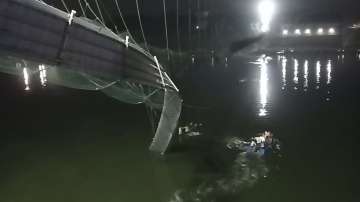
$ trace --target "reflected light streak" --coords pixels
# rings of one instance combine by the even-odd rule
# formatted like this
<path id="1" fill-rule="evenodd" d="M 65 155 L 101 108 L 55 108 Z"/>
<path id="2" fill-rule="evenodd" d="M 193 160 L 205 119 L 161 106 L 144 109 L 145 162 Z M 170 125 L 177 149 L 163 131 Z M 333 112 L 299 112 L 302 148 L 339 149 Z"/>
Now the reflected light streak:
<path id="1" fill-rule="evenodd" d="M 282 89 L 284 90 L 286 86 L 286 70 L 287 60 L 285 56 L 282 61 L 282 84 L 283 82 Z"/>
<path id="2" fill-rule="evenodd" d="M 307 91 L 308 85 L 309 72 L 308 67 L 308 60 L 305 60 L 304 65 L 304 91 Z"/>
<path id="3" fill-rule="evenodd" d="M 46 70 L 45 65 L 39 65 L 39 73 L 41 85 L 45 87 L 47 83 L 47 74 Z"/>
<path id="4" fill-rule="evenodd" d="M 30 90 L 30 85 L 29 87 L 30 83 L 29 78 L 28 70 L 25 66 L 25 68 L 23 68 L 23 75 L 25 87 L 25 90 L 28 91 Z"/>
<path id="5" fill-rule="evenodd" d="M 268 92 L 268 74 L 267 70 L 268 68 L 267 61 L 264 57 L 262 60 L 262 62 L 260 68 L 260 91 L 259 89 L 260 96 L 260 100 L 261 108 L 259 112 L 259 116 L 262 117 L 266 116 L 267 115 L 266 104 L 267 106 Z"/>
<path id="6" fill-rule="evenodd" d="M 320 61 L 317 61 L 316 66 L 316 85 L 317 83 L 316 89 L 320 89 L 319 88 L 321 76 L 321 65 Z"/>
<path id="7" fill-rule="evenodd" d="M 332 74 L 331 76 L 332 72 L 332 61 L 330 60 L 328 60 L 327 67 L 327 83 L 328 85 L 331 84 L 332 78 Z"/>
<path id="8" fill-rule="evenodd" d="M 294 79 L 293 80 L 295 84 L 298 84 L 299 83 L 298 70 L 299 64 L 297 59 L 294 59 Z"/>

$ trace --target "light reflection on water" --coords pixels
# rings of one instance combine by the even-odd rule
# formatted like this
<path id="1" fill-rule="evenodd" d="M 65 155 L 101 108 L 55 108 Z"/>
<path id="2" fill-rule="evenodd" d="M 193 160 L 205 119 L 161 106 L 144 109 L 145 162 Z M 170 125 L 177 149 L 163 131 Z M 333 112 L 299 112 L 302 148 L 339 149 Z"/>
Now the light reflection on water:
<path id="1" fill-rule="evenodd" d="M 29 68 L 25 67 L 23 69 L 23 76 L 25 87 L 25 91 L 29 91 L 30 89 L 30 81 L 29 76 L 28 69 Z"/>
<path id="2" fill-rule="evenodd" d="M 309 68 L 308 60 L 305 60 L 304 65 L 304 78 L 303 76 L 304 80 L 304 83 L 303 88 L 304 86 L 304 91 L 307 91 L 309 79 L 309 71 L 308 66 Z"/>
<path id="3" fill-rule="evenodd" d="M 293 80 L 295 85 L 294 89 L 296 90 L 298 89 L 297 86 L 299 82 L 298 71 L 299 64 L 297 59 L 294 59 L 294 76 Z"/>
<path id="4" fill-rule="evenodd" d="M 282 64 L 281 62 L 282 66 L 282 90 L 285 90 L 286 84 L 287 80 L 286 82 L 286 75 L 287 71 L 286 73 L 287 60 L 285 56 L 282 58 Z"/>
<path id="5" fill-rule="evenodd" d="M 332 69 L 332 61 L 330 60 L 328 60 L 327 67 L 327 83 L 328 85 L 331 84 L 332 76 L 331 77 Z"/>
<path id="6" fill-rule="evenodd" d="M 24 89 L 25 91 L 29 91 L 32 89 L 32 85 L 35 83 L 37 83 L 39 81 L 42 87 L 46 87 L 48 82 L 47 77 L 47 67 L 43 64 L 39 64 L 36 68 L 35 66 L 31 67 L 27 66 L 27 64 L 24 60 L 23 63 L 16 63 L 16 68 L 18 72 L 22 77 L 25 88 Z M 33 78 L 33 74 L 34 75 L 37 74 L 39 75 L 39 80 Z M 33 80 L 32 82 L 30 81 Z M 21 70 L 22 68 L 22 72 Z M 21 71 L 21 75 L 20 73 Z"/>
<path id="7" fill-rule="evenodd" d="M 309 72 L 309 63 L 310 63 L 308 59 L 305 59 L 303 64 L 303 88 L 305 92 L 309 86 L 310 77 Z M 320 60 L 316 60 L 315 65 L 315 79 L 316 89 L 319 89 L 321 84 L 322 71 L 322 67 L 323 67 Z M 288 85 L 286 75 L 287 77 L 287 58 L 283 56 L 282 61 L 282 69 L 281 73 L 282 79 L 282 89 L 284 90 L 287 85 Z M 294 68 L 293 73 L 294 77 L 293 79 L 293 83 L 296 87 L 301 81 L 299 77 L 299 60 L 295 58 L 293 61 Z M 333 63 L 331 59 L 330 58 L 327 62 L 326 66 L 327 78 L 326 83 L 327 85 L 331 84 L 332 80 Z M 293 88 L 296 89 L 298 88 Z"/>
<path id="8" fill-rule="evenodd" d="M 39 65 L 39 75 L 41 84 L 44 88 L 47 84 L 47 72 L 45 66 L 46 65 Z"/>
<path id="9" fill-rule="evenodd" d="M 316 84 L 316 89 L 319 89 L 320 88 L 319 84 L 320 86 L 321 72 L 321 63 L 322 62 L 318 61 L 316 63 L 316 82 L 317 86 Z"/>
<path id="10" fill-rule="evenodd" d="M 268 99 L 274 96 L 269 90 L 270 86 L 275 89 L 279 88 L 284 92 L 288 92 L 301 90 L 301 92 L 307 92 L 312 89 L 320 92 L 318 94 L 320 98 L 323 94 L 321 92 L 326 89 L 326 97 L 323 98 L 327 101 L 330 101 L 331 91 L 331 84 L 333 81 L 334 65 L 341 64 L 341 61 L 336 62 L 336 55 L 332 58 L 327 58 L 326 60 L 319 58 L 299 56 L 286 56 L 282 55 L 277 57 L 279 59 L 275 62 L 270 62 L 264 58 L 257 60 L 257 63 L 260 67 L 260 73 L 258 79 L 259 83 L 258 92 L 259 90 L 258 107 L 258 116 L 268 118 L 271 112 L 270 108 L 273 103 Z M 275 72 L 280 75 L 281 81 L 277 88 L 276 82 L 273 78 L 279 78 L 278 76 L 272 77 Z M 335 59 L 335 62 L 332 60 Z"/>
<path id="11" fill-rule="evenodd" d="M 268 62 L 267 58 L 261 58 L 259 59 L 260 65 L 260 87 L 259 91 L 260 95 L 260 102 L 261 106 L 259 112 L 259 116 L 262 117 L 266 116 L 267 115 L 266 104 L 267 106 L 268 92 Z"/>

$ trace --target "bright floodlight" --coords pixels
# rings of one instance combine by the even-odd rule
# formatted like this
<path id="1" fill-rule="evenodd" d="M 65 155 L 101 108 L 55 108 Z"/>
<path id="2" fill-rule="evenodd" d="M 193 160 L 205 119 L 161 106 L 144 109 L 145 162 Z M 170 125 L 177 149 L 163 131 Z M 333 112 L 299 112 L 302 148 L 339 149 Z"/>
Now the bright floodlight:
<path id="1" fill-rule="evenodd" d="M 335 33 L 335 29 L 333 28 L 329 28 L 328 32 L 330 35 L 334 35 Z"/>
<path id="2" fill-rule="evenodd" d="M 322 35 L 324 32 L 323 28 L 319 28 L 317 31 L 317 34 Z"/>
<path id="3" fill-rule="evenodd" d="M 282 35 L 286 36 L 287 34 L 288 36 L 288 30 L 286 29 L 282 31 Z"/>
<path id="4" fill-rule="evenodd" d="M 260 15 L 261 30 L 262 32 L 266 32 L 270 30 L 270 26 L 272 18 L 273 18 L 275 7 L 274 3 L 270 0 L 264 0 L 260 2 L 258 7 L 259 17 Z"/>
<path id="5" fill-rule="evenodd" d="M 305 32 L 306 35 L 311 35 L 311 29 L 306 29 Z"/>
<path id="6" fill-rule="evenodd" d="M 295 35 L 301 35 L 301 30 L 300 29 L 296 29 L 294 32 Z"/>

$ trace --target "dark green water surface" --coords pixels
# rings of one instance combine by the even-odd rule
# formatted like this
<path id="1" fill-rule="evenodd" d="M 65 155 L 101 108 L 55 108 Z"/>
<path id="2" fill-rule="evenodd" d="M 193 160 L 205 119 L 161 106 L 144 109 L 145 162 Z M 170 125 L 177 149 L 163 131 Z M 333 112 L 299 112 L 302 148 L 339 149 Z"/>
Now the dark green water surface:
<path id="1" fill-rule="evenodd" d="M 153 136 L 145 106 L 123 104 L 100 93 L 63 88 L 49 84 L 46 88 L 36 87 L 36 79 L 32 77 L 32 89 L 25 92 L 22 78 L 1 74 L 0 109 L 0 201 L 9 202 L 143 202 L 194 201 L 291 202 L 352 202 L 359 201 L 358 195 L 359 179 L 358 153 L 360 100 L 360 62 L 354 53 L 347 53 L 344 59 L 335 55 L 296 55 L 278 58 L 274 56 L 268 63 L 256 63 L 256 59 L 233 58 L 227 68 L 220 65 L 212 67 L 196 63 L 179 82 L 185 104 L 180 123 L 198 122 L 204 124 L 204 135 L 197 137 L 190 137 L 180 143 L 176 137 L 167 155 L 161 158 L 149 153 L 148 148 Z M 282 158 L 276 162 L 263 162 L 269 170 L 265 177 L 258 177 L 255 183 L 244 182 L 232 192 L 217 189 L 212 184 L 222 179 L 243 181 L 242 174 L 231 173 L 237 166 L 235 160 L 239 154 L 226 148 L 225 141 L 230 137 L 249 137 L 269 129 L 282 143 Z M 201 194 L 209 189 L 212 194 Z"/>

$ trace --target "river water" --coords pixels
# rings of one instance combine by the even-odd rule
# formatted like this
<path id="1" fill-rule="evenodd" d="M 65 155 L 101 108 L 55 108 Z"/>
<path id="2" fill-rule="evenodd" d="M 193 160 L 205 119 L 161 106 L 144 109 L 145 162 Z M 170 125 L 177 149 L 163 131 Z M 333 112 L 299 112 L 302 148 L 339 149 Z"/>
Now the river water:
<path id="1" fill-rule="evenodd" d="M 148 148 L 153 136 L 144 105 L 123 104 L 100 93 L 69 89 L 49 84 L 45 87 L 40 86 L 42 79 L 30 78 L 30 90 L 25 91 L 24 79 L 2 74 L 0 81 L 1 112 L 0 167 L 0 191 L 1 201 L 38 201 L 72 201 L 76 202 L 121 201 L 146 201 L 150 202 L 185 201 L 318 201 L 358 201 L 357 186 L 359 179 L 356 149 L 359 126 L 360 98 L 358 92 L 360 85 L 360 57 L 354 53 L 344 53 L 335 54 L 297 54 L 264 58 L 252 57 L 233 57 L 226 68 L 223 64 L 211 66 L 194 63 L 179 82 L 184 97 L 184 108 L 179 125 L 186 125 L 191 122 L 203 124 L 202 135 L 195 137 L 187 137 L 180 142 L 176 136 L 167 155 L 158 157 L 149 153 Z M 271 131 L 281 143 L 281 155 L 275 162 L 245 157 L 239 151 L 230 151 L 225 143 L 233 138 L 248 138 L 266 130 Z"/>

